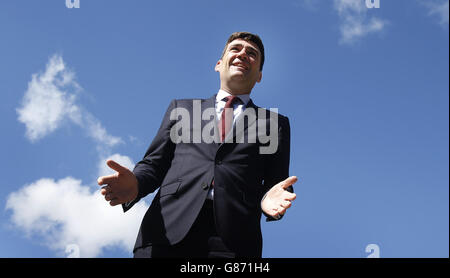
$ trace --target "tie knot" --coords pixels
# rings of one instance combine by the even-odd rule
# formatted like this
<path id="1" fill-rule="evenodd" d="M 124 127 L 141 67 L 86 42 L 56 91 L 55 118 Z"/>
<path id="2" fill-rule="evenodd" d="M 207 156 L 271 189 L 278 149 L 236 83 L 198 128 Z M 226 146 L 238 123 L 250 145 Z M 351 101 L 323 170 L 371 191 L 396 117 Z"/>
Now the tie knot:
<path id="1" fill-rule="evenodd" d="M 229 108 L 233 106 L 233 104 L 239 102 L 240 100 L 240 98 L 236 96 L 229 96 L 223 99 L 226 101 L 225 108 Z"/>

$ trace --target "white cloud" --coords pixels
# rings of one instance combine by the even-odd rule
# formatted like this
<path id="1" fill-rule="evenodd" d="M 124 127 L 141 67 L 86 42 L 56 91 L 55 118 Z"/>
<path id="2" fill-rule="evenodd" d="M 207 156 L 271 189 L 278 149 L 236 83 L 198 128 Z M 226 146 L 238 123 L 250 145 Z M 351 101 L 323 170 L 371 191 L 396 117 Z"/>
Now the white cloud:
<path id="1" fill-rule="evenodd" d="M 123 166 L 126 167 L 131 170 L 134 168 L 134 164 L 132 160 L 127 156 L 123 156 L 119 154 L 114 154 L 106 158 L 102 159 L 101 159 L 98 165 L 99 173 L 98 171 L 98 176 L 104 176 L 111 175 L 115 173 L 115 171 L 110 168 L 106 165 L 106 161 L 110 159 L 111 159 Z"/>
<path id="2" fill-rule="evenodd" d="M 368 34 L 375 33 L 382 31 L 387 24 L 387 21 L 376 17 L 369 17 L 368 14 L 369 9 L 366 6 L 366 0 L 334 0 L 334 7 L 337 12 L 341 20 L 340 29 L 341 36 L 340 43 L 345 44 L 352 44 Z"/>
<path id="3" fill-rule="evenodd" d="M 94 139 L 97 143 L 111 147 L 123 141 L 120 138 L 109 135 L 106 130 L 96 118 L 77 104 L 77 93 L 82 89 L 75 80 L 75 73 L 67 68 L 61 56 L 59 55 L 53 55 L 49 60 L 46 67 L 45 72 L 33 74 L 27 90 L 22 100 L 21 107 L 17 108 L 18 120 L 26 125 L 26 136 L 30 141 L 34 142 L 44 137 L 54 131 L 66 122 L 71 122 L 76 124 L 85 130 L 90 137 Z"/>
<path id="4" fill-rule="evenodd" d="M 97 119 L 89 113 L 85 112 L 83 116 L 83 119 L 82 124 L 79 125 L 84 127 L 88 133 L 89 136 L 102 145 L 106 145 L 106 147 L 111 147 L 123 142 L 121 138 L 110 135 Z"/>
<path id="5" fill-rule="evenodd" d="M 95 180 L 90 186 L 83 185 L 81 180 L 70 177 L 62 179 L 43 178 L 24 186 L 16 192 L 11 192 L 7 199 L 6 209 L 11 211 L 11 223 L 27 235 L 38 238 L 41 243 L 55 251 L 61 256 L 78 254 L 82 257 L 95 257 L 101 255 L 106 247 L 119 247 L 131 253 L 138 232 L 139 226 L 148 207 L 147 203 L 143 200 L 135 205 L 133 209 L 124 214 L 120 206 L 111 207 L 100 193 L 100 188 Z M 85 130 L 88 136 L 94 140 L 101 155 L 108 153 L 110 148 L 122 142 L 120 138 L 109 135 L 107 131 L 95 117 L 76 103 L 77 93 L 82 89 L 75 80 L 75 73 L 67 68 L 61 56 L 55 55 L 50 58 L 44 72 L 33 74 L 27 90 L 23 98 L 21 107 L 17 109 L 18 120 L 26 125 L 26 137 L 33 142 L 43 138 L 60 127 L 65 123 L 73 123 Z M 106 158 L 102 158 L 97 165 L 99 176 L 111 174 L 115 172 L 106 166 L 106 159 L 112 159 L 131 170 L 134 166 L 134 162 L 129 157 L 118 154 L 114 154 Z M 75 250 L 75 253 L 67 254 L 69 250 Z"/>
<path id="6" fill-rule="evenodd" d="M 70 87 L 79 88 L 78 84 L 73 80 L 75 75 L 66 69 L 61 57 L 54 55 L 48 62 L 45 73 L 39 74 L 33 74 L 32 79 L 28 85 L 28 89 L 23 99 L 21 108 L 17 109 L 19 116 L 19 121 L 26 125 L 26 135 L 31 141 L 35 141 L 43 137 L 54 130 L 59 127 L 65 118 L 70 116 L 77 117 L 79 113 L 79 109 L 75 104 L 75 95 L 67 93 L 65 89 Z"/>
<path id="7" fill-rule="evenodd" d="M 111 207 L 100 193 L 100 187 L 93 191 L 79 180 L 71 177 L 67 177 L 56 181 L 49 178 L 43 178 L 23 187 L 19 190 L 10 194 L 7 199 L 6 209 L 12 211 L 11 220 L 15 227 L 25 232 L 25 234 L 40 237 L 42 243 L 63 256 L 66 248 L 72 244 L 79 246 L 80 257 L 96 257 L 102 254 L 103 250 L 108 247 L 118 247 L 131 253 L 136 238 L 140 223 L 148 207 L 147 203 L 143 200 L 135 205 L 129 212 L 123 213 L 121 206 Z M 129 157 L 116 154 L 109 157 L 131 169 L 134 164 Z M 99 164 L 99 173 L 109 173 L 103 166 Z"/>
<path id="8" fill-rule="evenodd" d="M 449 24 L 449 0 L 441 0 L 437 1 L 433 0 L 435 1 L 419 1 L 428 9 L 428 13 L 430 16 L 434 16 L 438 18 L 441 25 L 446 26 L 450 25 Z"/>

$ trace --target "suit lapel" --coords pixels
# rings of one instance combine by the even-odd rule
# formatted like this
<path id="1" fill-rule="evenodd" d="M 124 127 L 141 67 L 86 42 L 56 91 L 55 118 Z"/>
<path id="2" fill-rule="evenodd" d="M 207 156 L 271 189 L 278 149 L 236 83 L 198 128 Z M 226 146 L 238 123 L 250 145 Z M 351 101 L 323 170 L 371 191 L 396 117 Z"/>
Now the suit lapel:
<path id="1" fill-rule="evenodd" d="M 206 129 L 209 133 L 211 130 L 211 125 L 213 125 L 214 133 L 214 138 L 209 138 L 213 140 L 214 141 L 210 144 L 212 148 L 216 151 L 220 144 L 219 130 L 218 127 L 217 122 L 217 117 L 215 107 L 216 95 L 213 95 L 213 96 L 203 101 L 201 107 L 202 112 L 201 115 L 208 109 L 208 111 L 204 115 L 208 114 L 212 117 L 206 120 L 202 119 L 201 130 L 203 131 L 206 127 Z M 211 118 L 214 117 L 214 119 Z"/>

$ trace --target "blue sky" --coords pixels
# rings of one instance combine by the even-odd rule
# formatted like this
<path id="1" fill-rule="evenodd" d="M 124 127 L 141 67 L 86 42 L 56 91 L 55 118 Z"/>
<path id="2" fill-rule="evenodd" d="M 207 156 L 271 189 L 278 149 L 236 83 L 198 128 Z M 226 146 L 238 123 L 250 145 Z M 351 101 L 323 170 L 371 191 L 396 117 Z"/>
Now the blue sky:
<path id="1" fill-rule="evenodd" d="M 277 109 L 291 119 L 291 173 L 301 179 L 294 187 L 298 197 L 282 221 L 262 224 L 264 240 L 263 257 L 366 257 L 365 247 L 370 244 L 378 244 L 381 257 L 449 257 L 449 122 L 449 41 L 448 0 L 380 0 L 380 8 L 367 9 L 363 0 L 217 1 L 157 1 L 81 0 L 79 9 L 67 9 L 64 0 L 41 1 L 8 0 L 0 2 L 0 120 L 2 131 L 0 150 L 2 156 L 0 190 L 0 257 L 63 257 L 74 255 L 93 257 L 130 257 L 141 219 L 152 195 L 124 215 L 119 207 L 111 208 L 99 195 L 96 178 L 107 171 L 103 162 L 111 156 L 129 167 L 141 159 L 158 128 L 164 112 L 173 98 L 208 98 L 219 90 L 219 76 L 213 69 L 231 32 L 246 30 L 259 34 L 265 44 L 266 58 L 262 82 L 255 87 L 251 96 L 258 106 Z"/>

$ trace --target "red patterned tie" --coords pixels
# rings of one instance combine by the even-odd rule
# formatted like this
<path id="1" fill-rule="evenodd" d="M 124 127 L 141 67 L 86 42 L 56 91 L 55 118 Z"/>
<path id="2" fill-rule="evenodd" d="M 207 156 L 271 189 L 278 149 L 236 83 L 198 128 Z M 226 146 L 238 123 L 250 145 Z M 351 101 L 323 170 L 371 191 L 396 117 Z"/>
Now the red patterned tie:
<path id="1" fill-rule="evenodd" d="M 222 111 L 220 123 L 221 129 L 221 142 L 224 142 L 226 136 L 230 130 L 233 124 L 233 118 L 234 114 L 233 109 L 233 105 L 236 101 L 240 100 L 238 97 L 234 96 L 230 96 L 226 98 L 226 103 L 223 111 Z"/>

